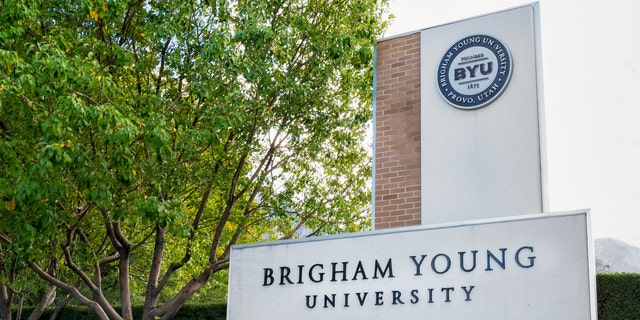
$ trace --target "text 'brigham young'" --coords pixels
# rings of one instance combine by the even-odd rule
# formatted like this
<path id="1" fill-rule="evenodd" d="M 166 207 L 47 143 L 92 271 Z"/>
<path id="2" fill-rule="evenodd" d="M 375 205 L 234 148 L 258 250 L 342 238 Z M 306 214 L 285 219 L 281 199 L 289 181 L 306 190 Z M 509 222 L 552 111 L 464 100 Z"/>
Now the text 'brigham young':
<path id="1" fill-rule="evenodd" d="M 534 267 L 536 258 L 533 246 L 521 246 L 516 249 L 500 248 L 496 250 L 483 250 L 459 251 L 454 254 L 440 253 L 434 255 L 424 254 L 408 256 L 406 260 L 402 259 L 401 264 L 408 263 L 413 273 L 409 276 L 420 277 L 428 274 L 437 275 L 444 275 L 454 270 L 458 270 L 467 273 L 478 271 L 490 272 L 510 268 L 528 269 Z M 374 259 L 365 263 L 361 260 L 324 263 L 317 263 L 312 265 L 282 266 L 275 268 L 263 268 L 263 287 L 301 285 L 308 283 L 336 282 L 370 280 L 387 278 L 391 279 L 397 276 L 393 263 L 398 263 L 397 259 Z M 430 288 L 414 289 L 403 292 L 399 290 L 332 293 L 321 295 L 305 295 L 305 304 L 308 309 L 321 308 L 349 307 L 354 304 L 362 306 L 366 304 L 381 306 L 386 302 L 393 305 L 409 303 L 415 304 L 421 301 L 433 303 L 437 301 L 448 303 L 454 301 L 454 294 L 461 293 L 458 300 L 465 301 L 472 301 L 472 292 L 476 286 L 471 284 L 466 286 L 447 286 L 440 288 Z"/>
<path id="2" fill-rule="evenodd" d="M 393 261 L 390 257 L 385 263 L 375 259 L 372 267 L 368 269 L 364 266 L 363 261 L 359 260 L 354 264 L 347 261 L 339 262 L 332 262 L 328 264 L 318 263 L 310 266 L 304 265 L 299 265 L 295 267 L 282 266 L 275 270 L 271 268 L 264 268 L 263 286 L 270 286 L 275 284 L 283 286 L 288 285 L 303 284 L 307 282 L 319 283 L 327 280 L 332 282 L 341 281 L 351 281 L 384 278 L 394 278 Z M 420 276 L 426 272 L 433 272 L 437 274 L 443 274 L 448 272 L 453 268 L 458 268 L 464 272 L 471 272 L 477 269 L 478 263 L 478 250 L 456 252 L 456 256 L 442 253 L 431 256 L 425 254 L 418 256 L 410 256 L 409 260 L 415 268 L 414 276 Z M 491 271 L 495 269 L 507 269 L 507 248 L 501 248 L 496 251 L 485 250 L 485 262 L 484 271 Z M 534 266 L 535 256 L 532 255 L 534 248 L 530 246 L 524 246 L 517 249 L 513 254 L 513 261 L 518 268 L 530 268 Z"/>

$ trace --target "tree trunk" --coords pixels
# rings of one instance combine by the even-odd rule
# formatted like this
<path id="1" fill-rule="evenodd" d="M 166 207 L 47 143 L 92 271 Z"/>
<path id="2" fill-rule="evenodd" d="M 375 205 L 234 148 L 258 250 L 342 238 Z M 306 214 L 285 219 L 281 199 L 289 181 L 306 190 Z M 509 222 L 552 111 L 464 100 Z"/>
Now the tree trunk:
<path id="1" fill-rule="evenodd" d="M 181 289 L 181 291 L 169 301 L 162 306 L 156 309 L 152 315 L 147 315 L 148 319 L 152 319 L 159 316 L 161 320 L 167 320 L 172 319 L 187 300 L 193 296 L 207 281 L 213 273 L 211 269 L 209 267 L 197 277 L 193 279 Z"/>
<path id="2" fill-rule="evenodd" d="M 162 263 L 162 257 L 165 246 L 165 229 L 157 225 L 156 228 L 156 234 L 153 254 L 147 287 L 143 309 L 142 320 L 152 320 L 155 318 L 154 311 L 157 305 L 158 289 L 158 281 L 160 274 L 160 270 Z"/>
<path id="3" fill-rule="evenodd" d="M 119 264 L 119 279 L 121 302 L 121 315 L 123 319 L 128 320 L 133 320 L 132 308 L 131 303 L 130 284 L 129 275 L 130 277 L 129 266 L 129 252 L 128 248 L 122 250 L 120 257 Z"/>
<path id="4" fill-rule="evenodd" d="M 24 294 L 20 294 L 16 316 L 16 319 L 19 320 L 21 319 L 22 315 L 23 306 L 24 302 Z"/>
<path id="5" fill-rule="evenodd" d="M 45 308 L 52 304 L 55 299 L 57 287 L 51 284 L 49 289 L 44 295 L 38 304 L 33 310 L 30 314 L 27 320 L 39 320 Z M 20 319 L 20 317 L 17 318 Z"/>
<path id="6" fill-rule="evenodd" d="M 66 299 L 64 300 L 55 308 L 50 317 L 49 320 L 56 320 L 63 309 L 70 303 L 74 296 L 68 295 Z"/>
<path id="7" fill-rule="evenodd" d="M 110 320 L 106 313 L 100 306 L 97 302 L 93 302 L 93 301 L 85 305 L 87 305 L 96 313 L 100 320 Z"/>
<path id="8" fill-rule="evenodd" d="M 10 291 L 7 287 L 6 283 L 2 282 L 0 285 L 0 320 L 11 320 L 12 315 L 11 311 L 12 295 Z"/>

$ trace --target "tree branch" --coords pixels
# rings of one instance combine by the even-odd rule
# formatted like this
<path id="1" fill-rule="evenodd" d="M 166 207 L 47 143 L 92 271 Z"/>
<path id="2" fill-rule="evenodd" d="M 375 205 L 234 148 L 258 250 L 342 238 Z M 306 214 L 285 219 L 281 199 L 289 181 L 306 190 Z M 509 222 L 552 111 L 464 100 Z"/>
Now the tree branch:
<path id="1" fill-rule="evenodd" d="M 165 246 L 165 229 L 158 224 L 156 224 L 156 229 L 155 234 L 156 234 L 151 266 L 147 283 L 147 289 L 145 297 L 144 309 L 143 313 L 146 314 L 157 305 L 157 297 L 162 288 L 158 289 L 158 280 L 162 263 L 162 258 Z"/>
<path id="2" fill-rule="evenodd" d="M 121 29 L 120 36 L 119 45 L 121 46 L 126 42 L 128 32 L 131 26 L 133 19 L 137 13 L 137 12 L 143 3 L 143 0 L 139 0 L 134 3 L 130 5 L 125 16 Z"/>
<path id="3" fill-rule="evenodd" d="M 167 52 L 168 49 L 170 44 L 173 37 L 170 37 L 165 43 L 161 51 L 161 58 L 160 65 L 156 82 L 156 94 L 159 94 L 160 90 L 162 77 L 162 73 L 164 72 L 165 64 L 165 60 Z"/>
<path id="4" fill-rule="evenodd" d="M 79 303 L 88 307 L 92 309 L 98 316 L 102 320 L 109 320 L 111 315 L 111 319 L 119 320 L 123 320 L 115 311 L 108 316 L 107 314 L 100 304 L 95 301 L 91 300 L 86 297 L 75 287 L 69 285 L 63 282 L 49 274 L 43 270 L 36 264 L 32 262 L 28 261 L 27 263 L 32 270 L 41 278 L 48 282 L 65 291 L 75 298 Z"/>

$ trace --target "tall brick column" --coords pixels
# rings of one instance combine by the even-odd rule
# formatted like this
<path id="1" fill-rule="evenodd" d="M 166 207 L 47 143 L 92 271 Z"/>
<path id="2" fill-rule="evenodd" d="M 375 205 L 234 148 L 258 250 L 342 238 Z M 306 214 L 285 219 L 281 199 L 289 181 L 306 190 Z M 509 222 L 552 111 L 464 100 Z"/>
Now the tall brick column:
<path id="1" fill-rule="evenodd" d="M 420 32 L 379 41 L 377 49 L 376 76 L 375 143 L 374 205 L 375 229 L 383 229 L 421 224 L 420 171 Z"/>

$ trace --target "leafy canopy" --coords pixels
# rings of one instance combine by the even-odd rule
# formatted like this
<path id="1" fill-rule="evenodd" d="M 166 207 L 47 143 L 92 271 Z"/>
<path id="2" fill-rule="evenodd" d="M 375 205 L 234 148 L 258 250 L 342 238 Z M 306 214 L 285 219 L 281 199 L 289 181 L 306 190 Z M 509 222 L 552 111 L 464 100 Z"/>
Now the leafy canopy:
<path id="1" fill-rule="evenodd" d="M 93 0 L 7 0 L 0 11 L 0 161 L 1 235 L 7 246 L 36 270 L 52 259 L 60 262 L 65 272 L 47 275 L 69 285 L 79 277 L 90 292 L 102 292 L 102 280 L 125 281 L 122 275 L 137 274 L 125 289 L 112 295 L 123 305 L 133 297 L 156 307 L 160 296 L 168 303 L 193 294 L 214 273 L 228 266 L 229 246 L 235 243 L 358 230 L 368 225 L 370 157 L 362 143 L 371 117 L 373 49 L 383 27 L 383 2 L 367 0 L 137 1 Z M 193 277 L 204 281 L 194 287 L 189 284 Z"/>

